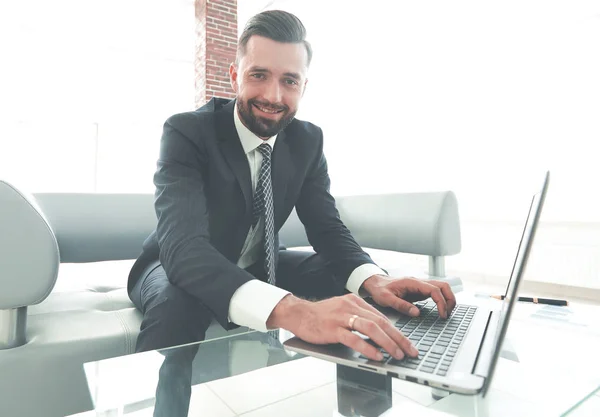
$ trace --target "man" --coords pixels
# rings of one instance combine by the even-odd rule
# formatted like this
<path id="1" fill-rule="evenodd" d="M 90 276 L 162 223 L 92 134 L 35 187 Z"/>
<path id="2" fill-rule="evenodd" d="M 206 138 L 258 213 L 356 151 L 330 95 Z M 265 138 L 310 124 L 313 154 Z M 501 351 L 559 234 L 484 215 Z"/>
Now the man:
<path id="1" fill-rule="evenodd" d="M 202 340 L 213 317 L 225 328 L 247 326 L 262 331 L 283 327 L 306 341 L 317 343 L 343 343 L 373 359 L 381 359 L 381 353 L 352 331 L 367 335 L 397 359 L 418 354 L 413 345 L 381 314 L 361 297 L 368 295 L 379 305 L 389 306 L 409 315 L 418 315 L 418 310 L 409 302 L 430 297 L 436 302 L 441 316 L 446 318 L 455 306 L 455 298 L 447 284 L 438 282 L 425 283 L 412 278 L 390 279 L 358 245 L 342 222 L 329 191 L 330 182 L 323 150 L 323 134 L 317 126 L 294 118 L 307 84 L 307 74 L 312 55 L 303 24 L 293 15 L 282 11 L 269 11 L 253 16 L 240 37 L 236 62 L 230 66 L 231 84 L 238 98 L 232 101 L 215 98 L 197 111 L 174 115 L 165 123 L 157 169 L 155 173 L 157 228 L 144 243 L 143 252 L 131 271 L 128 287 L 131 299 L 144 315 L 136 350 L 143 351 Z M 315 253 L 280 250 L 277 233 L 295 206 Z M 319 302 L 307 301 L 300 297 L 317 297 Z"/>

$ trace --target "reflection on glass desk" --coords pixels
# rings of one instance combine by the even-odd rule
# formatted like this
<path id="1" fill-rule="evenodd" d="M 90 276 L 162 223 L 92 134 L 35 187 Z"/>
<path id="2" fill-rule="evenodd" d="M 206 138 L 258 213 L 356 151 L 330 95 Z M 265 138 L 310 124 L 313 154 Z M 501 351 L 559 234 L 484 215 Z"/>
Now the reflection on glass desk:
<path id="1" fill-rule="evenodd" d="M 293 335 L 281 330 L 279 341 L 266 334 L 253 332 L 158 351 L 141 353 L 85 364 L 85 371 L 95 410 L 77 416 L 125 416 L 130 417 L 153 416 L 242 416 L 255 417 L 278 416 L 396 416 L 405 415 L 428 416 L 600 416 L 600 328 L 598 307 L 582 306 L 564 308 L 519 304 L 510 325 L 505 352 L 500 360 L 490 393 L 485 399 L 475 396 L 447 395 L 435 400 L 431 388 L 354 369 L 339 367 L 332 363 L 286 351 L 280 342 Z M 581 315 L 573 314 L 575 308 Z"/>

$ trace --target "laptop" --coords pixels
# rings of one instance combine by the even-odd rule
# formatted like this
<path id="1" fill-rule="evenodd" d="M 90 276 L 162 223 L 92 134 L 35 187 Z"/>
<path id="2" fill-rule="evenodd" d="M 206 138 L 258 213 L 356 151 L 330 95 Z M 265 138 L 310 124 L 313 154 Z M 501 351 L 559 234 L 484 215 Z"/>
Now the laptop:
<path id="1" fill-rule="evenodd" d="M 550 173 L 546 172 L 542 189 L 533 196 L 504 299 L 500 308 L 490 308 L 493 304 L 487 299 L 475 298 L 467 304 L 458 304 L 448 319 L 440 319 L 435 303 L 430 299 L 415 304 L 420 310 L 420 316 L 413 318 L 402 315 L 394 310 L 380 308 L 403 334 L 409 338 L 419 351 L 419 357 L 397 360 L 384 351 L 384 359 L 380 361 L 370 360 L 356 351 L 341 344 L 317 345 L 306 342 L 294 336 L 283 343 L 286 349 L 337 363 L 343 365 L 398 378 L 452 392 L 469 395 L 480 394 L 485 396 L 489 388 L 507 330 L 511 314 L 518 298 L 519 287 L 524 275 L 549 184 Z M 374 342 L 362 335 L 369 342 L 378 347 Z"/>

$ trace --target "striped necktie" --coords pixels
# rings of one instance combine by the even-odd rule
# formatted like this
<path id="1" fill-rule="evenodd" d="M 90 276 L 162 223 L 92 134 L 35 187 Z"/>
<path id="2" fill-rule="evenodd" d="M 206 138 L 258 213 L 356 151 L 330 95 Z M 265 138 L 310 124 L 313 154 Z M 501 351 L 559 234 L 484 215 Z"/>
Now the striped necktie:
<path id="1" fill-rule="evenodd" d="M 263 158 L 259 174 L 253 205 L 253 224 L 257 225 L 261 216 L 264 216 L 264 244 L 265 258 L 264 267 L 267 275 L 268 283 L 275 285 L 274 226 L 273 194 L 272 190 L 271 173 L 271 154 L 272 150 L 270 144 L 264 143 L 257 148 Z"/>

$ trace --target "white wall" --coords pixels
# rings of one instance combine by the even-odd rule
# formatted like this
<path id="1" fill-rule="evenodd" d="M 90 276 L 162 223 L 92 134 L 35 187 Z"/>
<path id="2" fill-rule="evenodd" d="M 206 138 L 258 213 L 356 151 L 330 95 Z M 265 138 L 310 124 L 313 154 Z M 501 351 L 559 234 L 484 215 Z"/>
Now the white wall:
<path id="1" fill-rule="evenodd" d="M 545 219 L 589 221 L 600 221 L 600 200 L 594 192 L 600 172 L 594 146 L 600 135 L 600 1 L 506 1 L 489 4 L 476 1 L 389 2 L 383 1 L 308 1 L 300 3 L 289 1 L 277 2 L 273 5 L 296 12 L 307 26 L 315 51 L 308 89 L 303 103 L 302 116 L 323 126 L 326 132 L 332 175 L 339 177 L 334 186 L 341 193 L 451 188 L 461 194 L 461 201 L 470 201 L 463 214 L 473 218 L 522 219 L 522 209 L 507 202 L 529 196 L 531 188 L 541 182 L 545 168 L 554 173 Z M 371 169 L 354 169 L 355 165 L 375 160 Z"/>
<path id="2" fill-rule="evenodd" d="M 308 87 L 299 116 L 323 126 L 334 194 L 380 193 L 402 191 L 455 190 L 459 200 L 463 238 L 462 254 L 448 259 L 448 271 L 476 273 L 506 279 L 511 269 L 532 194 L 541 186 L 546 168 L 552 170 L 552 180 L 536 245 L 528 270 L 527 279 L 600 287 L 600 200 L 598 193 L 600 166 L 596 146 L 600 131 L 600 1 L 511 0 L 499 2 L 461 1 L 302 1 L 284 0 L 274 1 L 240 1 L 240 23 L 266 5 L 296 13 L 305 24 L 314 52 Z"/>
<path id="3" fill-rule="evenodd" d="M 0 117 L 3 132 L 0 138 L 0 175 L 31 191 L 153 191 L 152 180 L 163 121 L 172 113 L 194 109 L 194 10 L 192 0 L 62 0 L 52 1 L 32 0 L 1 5 L 0 13 L 0 37 L 2 44 L 2 72 L 0 78 Z"/>

